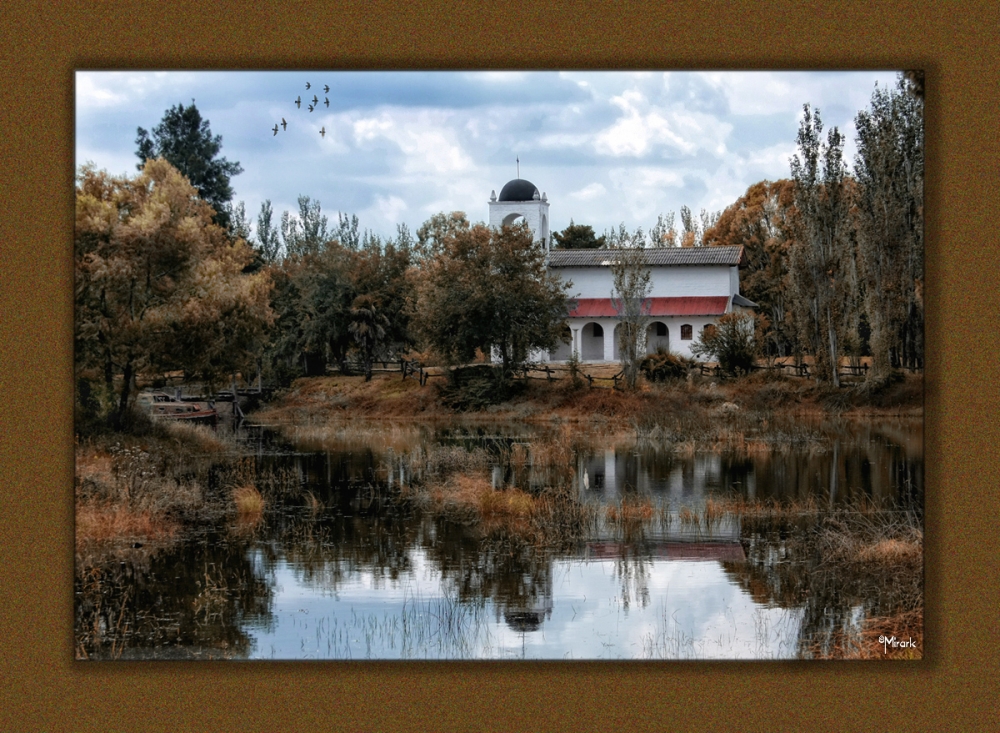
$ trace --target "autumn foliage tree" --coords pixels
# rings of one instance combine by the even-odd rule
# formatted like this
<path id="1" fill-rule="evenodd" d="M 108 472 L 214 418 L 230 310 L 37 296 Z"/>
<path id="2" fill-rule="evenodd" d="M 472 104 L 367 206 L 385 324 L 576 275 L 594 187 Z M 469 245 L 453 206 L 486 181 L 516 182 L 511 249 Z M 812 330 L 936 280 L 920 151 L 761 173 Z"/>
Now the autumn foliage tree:
<path id="1" fill-rule="evenodd" d="M 739 199 L 724 210 L 714 224 L 704 234 L 705 246 L 743 246 L 746 263 L 740 274 L 740 292 L 760 307 L 760 312 L 767 315 L 770 326 L 765 337 L 774 355 L 784 357 L 799 351 L 794 312 L 789 292 L 790 288 L 789 259 L 796 229 L 795 184 L 792 180 L 762 181 L 751 185 Z"/>
<path id="2" fill-rule="evenodd" d="M 273 316 L 268 304 L 271 282 L 267 273 L 245 274 L 243 270 L 255 254 L 242 238 L 232 238 L 212 221 L 214 212 L 185 177 L 165 159 L 148 160 L 138 177 L 116 177 L 84 165 L 77 176 L 75 242 L 75 359 L 78 384 L 102 383 L 106 392 L 112 394 L 118 381 L 117 403 L 111 414 L 113 426 L 121 428 L 138 375 L 179 369 L 212 380 L 252 364 L 260 350 Z"/>

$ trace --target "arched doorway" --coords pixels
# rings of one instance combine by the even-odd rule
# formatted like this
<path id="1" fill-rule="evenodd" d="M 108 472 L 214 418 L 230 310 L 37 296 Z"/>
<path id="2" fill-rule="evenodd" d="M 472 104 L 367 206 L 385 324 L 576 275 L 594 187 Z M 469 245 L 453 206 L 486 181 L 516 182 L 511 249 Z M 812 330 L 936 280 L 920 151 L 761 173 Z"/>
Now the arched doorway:
<path id="1" fill-rule="evenodd" d="M 591 322 L 585 325 L 581 331 L 581 359 L 584 361 L 604 361 L 604 332 L 603 328 L 599 323 Z"/>
<path id="2" fill-rule="evenodd" d="M 647 326 L 646 339 L 646 354 L 654 354 L 661 346 L 664 350 L 669 351 L 669 331 L 667 325 L 661 321 L 654 321 Z"/>

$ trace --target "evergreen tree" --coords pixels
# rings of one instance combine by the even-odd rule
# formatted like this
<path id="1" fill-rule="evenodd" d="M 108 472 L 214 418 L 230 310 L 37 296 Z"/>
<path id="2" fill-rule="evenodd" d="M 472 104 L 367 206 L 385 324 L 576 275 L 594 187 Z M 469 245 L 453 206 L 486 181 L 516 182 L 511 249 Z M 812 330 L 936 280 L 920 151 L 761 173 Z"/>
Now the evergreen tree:
<path id="1" fill-rule="evenodd" d="M 140 161 L 136 169 L 143 170 L 146 161 L 162 157 L 182 173 L 197 190 L 200 197 L 211 205 L 215 212 L 215 222 L 227 228 L 231 225 L 227 206 L 234 196 L 230 178 L 244 171 L 239 163 L 217 157 L 222 147 L 222 135 L 212 135 L 208 120 L 203 120 L 193 101 L 189 107 L 179 104 L 167 110 L 161 122 L 153 129 L 151 134 L 141 127 L 137 128 L 137 156 Z"/>
<path id="2" fill-rule="evenodd" d="M 597 237 L 592 227 L 588 225 L 576 225 L 571 218 L 570 225 L 561 232 L 552 232 L 553 247 L 561 249 L 595 249 L 605 246 L 606 240 L 605 236 Z"/>

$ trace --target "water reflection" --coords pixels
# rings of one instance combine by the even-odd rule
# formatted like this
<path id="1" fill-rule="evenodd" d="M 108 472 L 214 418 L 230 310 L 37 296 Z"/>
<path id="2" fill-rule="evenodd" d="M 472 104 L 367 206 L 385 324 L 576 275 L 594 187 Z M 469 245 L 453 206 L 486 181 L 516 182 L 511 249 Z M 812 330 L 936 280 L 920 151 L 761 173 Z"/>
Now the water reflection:
<path id="1" fill-rule="evenodd" d="M 706 521 L 704 513 L 710 496 L 795 503 L 810 500 L 832 508 L 864 500 L 872 505 L 907 508 L 919 514 L 924 489 L 920 424 L 897 422 L 877 424 L 830 423 L 810 426 L 810 440 L 767 447 L 698 451 L 620 438 L 608 439 L 535 426 L 412 426 L 396 430 L 350 425 L 287 439 L 262 429 L 247 434 L 259 470 L 291 470 L 299 485 L 250 528 L 221 519 L 180 545 L 135 562 L 93 569 L 105 581 L 97 598 L 86 593 L 87 575 L 78 581 L 77 627 L 128 628 L 126 656 L 214 656 L 252 658 L 767 658 L 809 656 L 841 630 L 856 626 L 864 613 L 879 611 L 878 577 L 818 571 L 809 549 L 789 541 L 790 533 L 763 534 L 733 515 Z M 531 547 L 487 541 L 478 525 L 420 510 L 405 498 L 406 487 L 435 481 L 450 471 L 478 471 L 499 491 L 513 487 L 536 494 L 553 485 L 570 485 L 580 501 L 596 508 L 586 533 L 556 546 Z M 653 506 L 653 514 L 639 521 L 625 518 L 627 506 Z"/>

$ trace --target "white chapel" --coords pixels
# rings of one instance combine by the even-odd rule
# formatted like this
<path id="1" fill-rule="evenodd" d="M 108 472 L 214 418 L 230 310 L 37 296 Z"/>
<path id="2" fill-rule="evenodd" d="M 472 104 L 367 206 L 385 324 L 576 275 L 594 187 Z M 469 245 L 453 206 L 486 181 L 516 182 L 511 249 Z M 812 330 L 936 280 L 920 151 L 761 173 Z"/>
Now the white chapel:
<path id="1" fill-rule="evenodd" d="M 742 246 L 645 249 L 644 256 L 651 275 L 651 292 L 648 300 L 650 321 L 646 336 L 646 352 L 653 353 L 660 346 L 683 356 L 692 357 L 690 347 L 696 335 L 723 315 L 734 310 L 752 309 L 757 305 L 739 294 L 739 270 L 747 265 Z M 572 282 L 570 293 L 576 304 L 566 319 L 572 340 L 550 353 L 537 355 L 537 361 L 566 361 L 575 350 L 583 362 L 617 362 L 619 356 L 615 329 L 619 321 L 612 299 L 613 281 L 607 249 L 571 250 L 552 249 L 549 227 L 549 201 L 531 182 L 519 178 L 506 183 L 498 196 L 492 191 L 489 204 L 490 226 L 498 227 L 511 224 L 523 216 L 541 247 L 546 249 L 548 267 L 566 281 Z"/>

